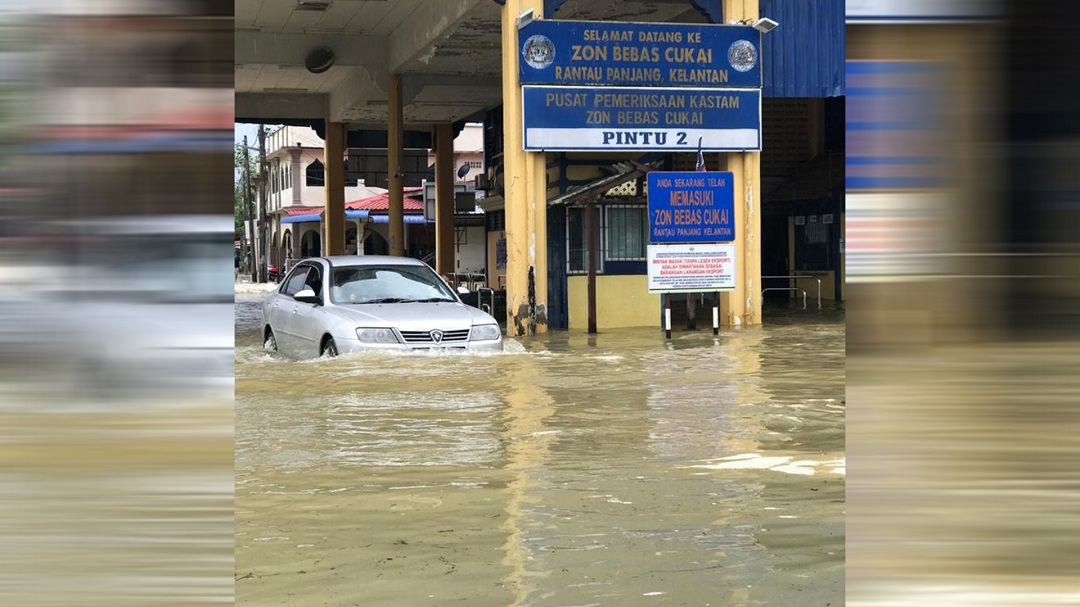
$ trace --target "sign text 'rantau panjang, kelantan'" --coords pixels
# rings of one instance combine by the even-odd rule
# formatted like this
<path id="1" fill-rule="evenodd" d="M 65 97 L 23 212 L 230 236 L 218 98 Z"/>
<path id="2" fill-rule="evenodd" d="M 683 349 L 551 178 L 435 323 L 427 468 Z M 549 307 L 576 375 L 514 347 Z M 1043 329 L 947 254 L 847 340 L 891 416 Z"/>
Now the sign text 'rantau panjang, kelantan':
<path id="1" fill-rule="evenodd" d="M 720 25 L 549 20 L 534 20 L 520 29 L 521 57 L 519 61 L 520 84 L 587 85 L 619 85 L 673 87 L 715 87 L 760 88 L 762 80 L 760 56 L 761 34 L 752 27 L 743 25 Z"/>

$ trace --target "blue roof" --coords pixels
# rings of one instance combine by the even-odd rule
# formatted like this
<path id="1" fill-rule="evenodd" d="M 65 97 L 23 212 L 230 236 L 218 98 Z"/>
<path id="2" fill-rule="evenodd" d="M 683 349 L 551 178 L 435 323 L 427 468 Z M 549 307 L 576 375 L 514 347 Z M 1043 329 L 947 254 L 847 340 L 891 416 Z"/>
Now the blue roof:
<path id="1" fill-rule="evenodd" d="M 346 209 L 344 218 L 352 220 L 367 220 L 372 223 L 381 224 L 388 224 L 389 220 L 388 215 L 370 215 L 370 210 L 352 210 Z M 282 218 L 281 223 L 299 223 L 318 222 L 322 221 L 321 211 L 299 215 L 289 216 Z M 434 221 L 425 219 L 422 215 L 409 214 L 404 216 L 404 223 L 409 224 L 415 224 L 434 223 Z"/>

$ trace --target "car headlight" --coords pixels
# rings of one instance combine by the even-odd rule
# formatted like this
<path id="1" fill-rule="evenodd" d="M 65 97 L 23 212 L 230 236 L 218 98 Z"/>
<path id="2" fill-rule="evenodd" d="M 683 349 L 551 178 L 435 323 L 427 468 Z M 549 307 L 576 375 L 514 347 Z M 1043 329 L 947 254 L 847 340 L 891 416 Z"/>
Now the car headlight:
<path id="1" fill-rule="evenodd" d="M 501 330 L 499 326 L 495 324 L 488 325 L 480 325 L 472 327 L 471 340 L 478 341 L 498 340 L 501 336 Z"/>
<path id="2" fill-rule="evenodd" d="M 356 333 L 360 342 L 365 343 L 400 343 L 393 330 L 385 328 L 357 328 Z"/>

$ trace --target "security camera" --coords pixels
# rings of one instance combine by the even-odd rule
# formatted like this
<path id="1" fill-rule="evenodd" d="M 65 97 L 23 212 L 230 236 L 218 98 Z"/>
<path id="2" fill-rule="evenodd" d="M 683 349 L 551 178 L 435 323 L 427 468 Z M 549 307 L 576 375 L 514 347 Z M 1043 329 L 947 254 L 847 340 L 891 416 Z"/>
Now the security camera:
<path id="1" fill-rule="evenodd" d="M 766 18 L 760 18 L 751 26 L 755 29 L 762 33 L 767 33 L 779 26 L 779 23 L 773 20 Z"/>

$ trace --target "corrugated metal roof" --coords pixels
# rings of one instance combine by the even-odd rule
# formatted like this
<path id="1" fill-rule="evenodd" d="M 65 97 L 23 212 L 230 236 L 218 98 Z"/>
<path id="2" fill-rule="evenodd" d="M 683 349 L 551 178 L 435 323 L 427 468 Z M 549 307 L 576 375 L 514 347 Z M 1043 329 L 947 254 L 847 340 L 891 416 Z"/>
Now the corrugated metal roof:
<path id="1" fill-rule="evenodd" d="M 845 96 L 845 0 L 759 0 L 759 15 L 779 22 L 779 27 L 762 36 L 763 97 L 771 98 L 812 98 Z"/>

